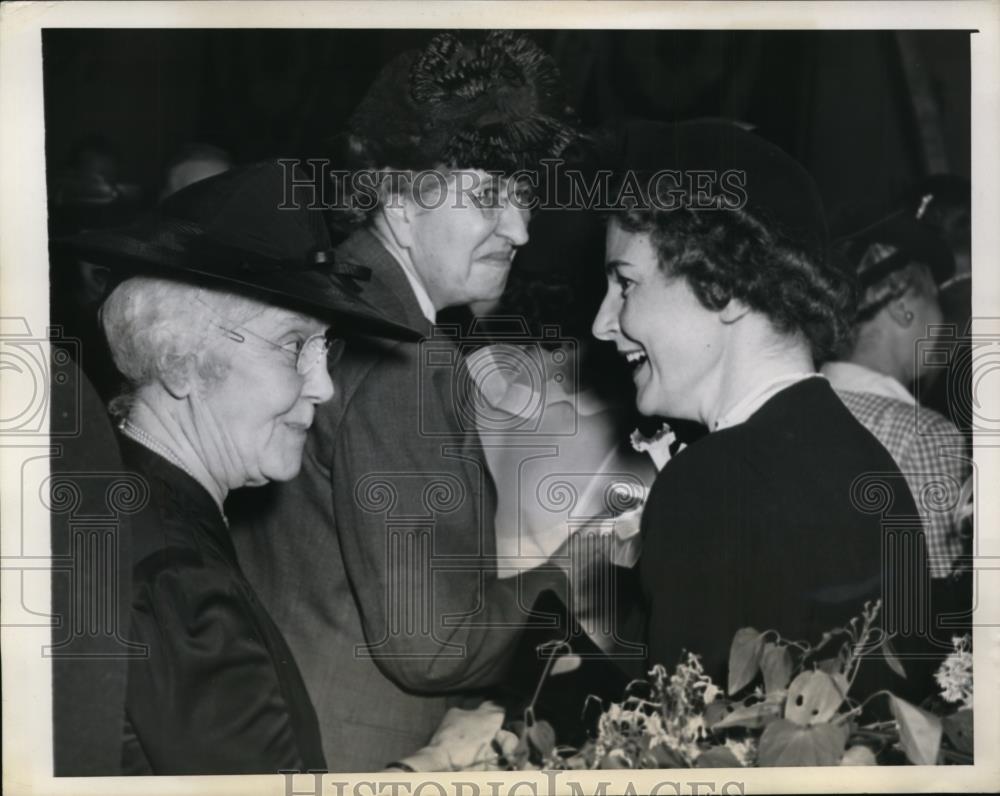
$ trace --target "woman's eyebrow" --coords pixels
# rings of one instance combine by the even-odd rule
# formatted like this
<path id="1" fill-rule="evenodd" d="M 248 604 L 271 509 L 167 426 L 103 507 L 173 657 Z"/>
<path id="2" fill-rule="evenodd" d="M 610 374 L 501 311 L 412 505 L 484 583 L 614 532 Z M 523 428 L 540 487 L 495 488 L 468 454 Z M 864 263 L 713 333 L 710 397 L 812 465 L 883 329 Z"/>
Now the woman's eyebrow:
<path id="1" fill-rule="evenodd" d="M 630 267 L 632 264 L 626 261 L 617 259 L 606 262 L 604 268 L 605 274 L 609 276 L 614 274 L 620 269 L 624 267 Z"/>
<path id="2" fill-rule="evenodd" d="M 291 317 L 283 318 L 276 326 L 273 334 L 280 336 L 298 333 L 296 334 L 310 335 L 319 333 L 327 328 L 326 325 L 308 316 L 298 314 Z"/>

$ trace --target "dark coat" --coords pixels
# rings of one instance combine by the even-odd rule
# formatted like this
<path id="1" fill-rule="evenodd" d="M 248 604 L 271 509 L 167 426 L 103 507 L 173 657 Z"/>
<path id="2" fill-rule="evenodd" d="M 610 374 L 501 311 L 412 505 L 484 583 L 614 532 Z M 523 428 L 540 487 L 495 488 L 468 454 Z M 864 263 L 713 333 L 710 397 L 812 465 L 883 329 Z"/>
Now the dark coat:
<path id="1" fill-rule="evenodd" d="M 150 492 L 148 507 L 132 519 L 133 595 L 129 638 L 148 648 L 148 657 L 130 660 L 125 709 L 124 772 L 134 774 L 227 774 L 274 773 L 283 769 L 326 769 L 316 715 L 288 646 L 241 571 L 221 510 L 201 485 L 168 461 L 129 439 L 119 437 L 125 466 L 146 479 Z"/>
<path id="2" fill-rule="evenodd" d="M 661 662 L 671 671 L 684 650 L 701 654 L 706 672 L 724 689 L 730 643 L 739 628 L 774 629 L 787 639 L 817 643 L 824 632 L 843 625 L 860 613 L 866 600 L 885 599 L 881 617 L 891 624 L 900 621 L 904 588 L 926 589 L 929 582 L 919 516 L 909 490 L 892 457 L 843 405 L 825 380 L 813 377 L 780 391 L 744 423 L 707 435 L 670 460 L 657 477 L 642 517 L 643 552 L 638 566 L 645 600 L 645 639 L 648 644 L 647 668 Z"/>
<path id="3" fill-rule="evenodd" d="M 375 771 L 425 745 L 450 703 L 445 693 L 461 693 L 500 681 L 515 638 L 539 592 L 563 584 L 559 574 L 540 572 L 498 581 L 495 572 L 495 490 L 471 415 L 463 418 L 455 377 L 462 366 L 457 345 L 447 339 L 435 339 L 430 360 L 426 344 L 354 338 L 332 373 L 336 395 L 317 411 L 298 478 L 253 491 L 252 502 L 232 509 L 234 538 L 251 581 L 287 637 L 302 670 L 317 709 L 328 759 L 340 771 Z M 428 334 L 432 331 L 400 266 L 369 231 L 354 233 L 338 250 L 338 258 L 373 270 L 363 296 L 388 315 Z"/>

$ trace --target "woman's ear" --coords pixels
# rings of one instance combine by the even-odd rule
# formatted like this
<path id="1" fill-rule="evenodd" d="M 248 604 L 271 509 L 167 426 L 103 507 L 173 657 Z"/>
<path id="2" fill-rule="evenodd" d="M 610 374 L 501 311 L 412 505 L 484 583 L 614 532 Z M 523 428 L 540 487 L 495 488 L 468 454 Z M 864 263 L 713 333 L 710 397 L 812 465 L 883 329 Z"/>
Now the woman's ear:
<path id="1" fill-rule="evenodd" d="M 194 381 L 197 376 L 197 359 L 192 353 L 184 356 L 172 356 L 166 361 L 161 364 L 159 380 L 170 395 L 177 400 L 185 399 L 192 391 L 194 386 Z"/>
<path id="2" fill-rule="evenodd" d="M 396 194 L 386 198 L 385 202 L 379 210 L 375 220 L 375 225 L 381 229 L 383 234 L 389 236 L 401 249 L 410 249 L 413 244 L 412 219 L 417 209 L 412 201 L 406 196 L 402 194 Z"/>
<path id="3" fill-rule="evenodd" d="M 894 300 L 887 305 L 886 309 L 889 315 L 898 326 L 904 329 L 909 329 L 914 323 L 915 313 L 905 295 L 904 296 Z"/>
<path id="4" fill-rule="evenodd" d="M 721 321 L 725 324 L 732 324 L 744 317 L 751 309 L 738 299 L 730 299 L 719 313 Z"/>

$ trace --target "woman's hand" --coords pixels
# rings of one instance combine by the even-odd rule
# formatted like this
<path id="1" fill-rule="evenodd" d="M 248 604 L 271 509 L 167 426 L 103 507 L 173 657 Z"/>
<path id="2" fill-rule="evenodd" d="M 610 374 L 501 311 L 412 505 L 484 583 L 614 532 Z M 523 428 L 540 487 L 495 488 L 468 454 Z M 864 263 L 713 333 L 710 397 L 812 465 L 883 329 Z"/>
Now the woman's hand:
<path id="1" fill-rule="evenodd" d="M 400 761 L 395 767 L 415 771 L 488 770 L 496 765 L 498 756 L 492 744 L 504 721 L 504 709 L 492 701 L 485 701 L 474 709 L 450 708 L 427 746 Z"/>

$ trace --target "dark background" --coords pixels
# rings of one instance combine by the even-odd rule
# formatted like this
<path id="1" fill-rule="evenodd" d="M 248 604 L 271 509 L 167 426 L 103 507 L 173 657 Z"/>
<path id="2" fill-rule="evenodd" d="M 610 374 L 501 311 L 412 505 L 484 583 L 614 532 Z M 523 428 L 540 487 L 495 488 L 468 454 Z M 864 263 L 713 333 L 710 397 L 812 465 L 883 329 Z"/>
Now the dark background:
<path id="1" fill-rule="evenodd" d="M 668 120 L 718 115 L 748 122 L 807 166 L 820 186 L 835 235 L 860 219 L 879 217 L 913 182 L 931 173 L 970 174 L 970 31 L 657 31 L 525 30 L 558 63 L 570 102 L 588 129 L 634 117 Z M 401 51 L 424 45 L 437 30 L 113 29 L 50 29 L 43 31 L 44 89 L 50 228 L 53 238 L 86 227 L 118 225 L 156 202 L 164 185 L 164 168 L 185 146 L 198 141 L 226 149 L 236 164 L 272 157 L 334 157 L 329 140 L 340 131 L 382 66 Z M 604 292 L 603 230 L 591 213 L 538 213 L 531 226 L 531 240 L 518 255 L 499 312 L 560 325 L 564 337 L 591 341 L 590 326 Z M 116 393 L 119 379 L 95 323 L 100 291 L 54 259 L 51 270 L 52 319 L 86 344 L 85 369 L 105 398 Z M 80 168 L 80 151 L 104 151 L 127 201 L 77 203 L 62 200 Z M 581 371 L 603 385 L 632 384 L 611 347 L 589 346 Z M 444 313 L 444 322 L 469 323 L 465 312 Z M 966 292 L 961 305 L 967 318 L 970 303 Z M 623 417 L 628 432 L 636 419 Z"/>
<path id="2" fill-rule="evenodd" d="M 711 115 L 747 120 L 813 171 L 832 215 L 861 196 L 870 201 L 889 200 L 922 175 L 939 172 L 970 174 L 970 84 L 969 31 L 620 31 L 525 31 L 556 59 L 565 80 L 570 100 L 588 127 L 632 115 L 665 120 Z M 139 183 L 148 204 L 158 195 L 163 165 L 188 142 L 207 142 L 228 150 L 238 163 L 271 156 L 326 155 L 325 139 L 338 131 L 382 64 L 403 49 L 424 44 L 434 30 L 48 30 L 43 35 L 46 147 L 50 180 L 89 136 L 101 136 L 118 157 L 120 180 Z"/>

